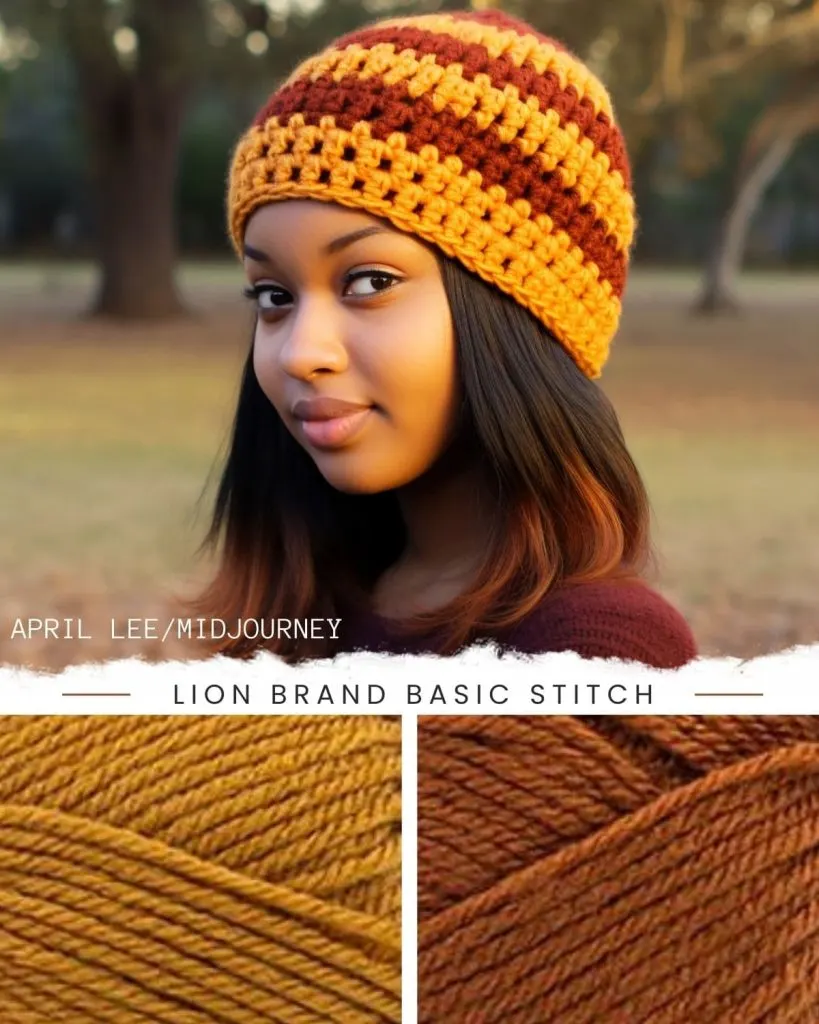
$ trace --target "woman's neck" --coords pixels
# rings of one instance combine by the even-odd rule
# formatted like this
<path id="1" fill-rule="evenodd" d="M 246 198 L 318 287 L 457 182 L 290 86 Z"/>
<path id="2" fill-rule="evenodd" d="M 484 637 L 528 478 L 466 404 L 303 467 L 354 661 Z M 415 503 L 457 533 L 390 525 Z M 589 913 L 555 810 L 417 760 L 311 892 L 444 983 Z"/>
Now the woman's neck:
<path id="1" fill-rule="evenodd" d="M 407 533 L 407 542 L 401 557 L 379 580 L 374 593 L 375 610 L 386 617 L 400 617 L 441 607 L 462 593 L 479 570 L 488 546 L 492 525 L 492 516 L 485 479 L 477 466 L 461 467 L 457 473 L 442 466 L 436 468 L 396 493 Z"/>

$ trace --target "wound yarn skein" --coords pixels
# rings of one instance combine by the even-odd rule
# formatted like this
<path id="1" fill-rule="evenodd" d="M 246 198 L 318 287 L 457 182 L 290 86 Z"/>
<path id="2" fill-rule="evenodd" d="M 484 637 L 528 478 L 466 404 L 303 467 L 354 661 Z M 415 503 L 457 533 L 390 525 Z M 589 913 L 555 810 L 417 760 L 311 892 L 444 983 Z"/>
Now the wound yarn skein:
<path id="1" fill-rule="evenodd" d="M 427 1024 L 691 1024 L 814 1024 L 819 1018 L 819 716 L 425 718 L 419 719 L 419 1021 Z"/>
<path id="2" fill-rule="evenodd" d="M 0 1019 L 6 1024 L 138 1024 L 324 1024 L 328 1021 L 392 1024 L 400 1019 L 400 721 L 374 717 L 203 716 L 85 717 L 0 718 Z"/>

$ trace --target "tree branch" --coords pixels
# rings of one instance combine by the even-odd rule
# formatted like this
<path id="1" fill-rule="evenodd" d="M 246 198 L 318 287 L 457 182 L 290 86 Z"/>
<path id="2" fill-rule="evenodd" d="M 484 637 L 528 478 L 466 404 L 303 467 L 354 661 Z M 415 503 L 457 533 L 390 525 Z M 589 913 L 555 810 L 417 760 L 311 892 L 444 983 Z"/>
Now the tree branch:
<path id="1" fill-rule="evenodd" d="M 794 75 L 780 96 L 765 106 L 751 128 L 742 154 L 739 172 L 743 174 L 743 167 L 753 164 L 774 139 L 784 136 L 800 137 L 819 128 L 819 70 L 810 67 L 804 74 Z"/>
<path id="2" fill-rule="evenodd" d="M 663 5 L 666 22 L 665 50 L 660 71 L 660 79 L 661 87 L 667 96 L 676 100 L 680 96 L 687 41 L 687 20 L 688 0 L 665 0 Z"/>
<path id="3" fill-rule="evenodd" d="M 641 114 L 652 114 L 662 107 L 699 93 L 706 89 L 714 79 L 737 71 L 754 59 L 780 45 L 813 36 L 819 40 L 819 0 L 814 0 L 810 8 L 774 23 L 763 37 L 751 40 L 742 45 L 701 59 L 692 63 L 675 79 L 672 90 L 668 89 L 664 74 L 656 81 L 636 100 L 635 111 Z"/>

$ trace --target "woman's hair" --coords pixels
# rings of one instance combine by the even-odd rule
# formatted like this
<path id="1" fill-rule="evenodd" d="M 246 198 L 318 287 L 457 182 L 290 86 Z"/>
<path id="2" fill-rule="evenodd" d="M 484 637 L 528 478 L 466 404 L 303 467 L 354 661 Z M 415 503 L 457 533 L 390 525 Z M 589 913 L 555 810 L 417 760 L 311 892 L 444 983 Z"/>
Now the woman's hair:
<path id="1" fill-rule="evenodd" d="M 457 340 L 459 377 L 463 398 L 463 425 L 484 466 L 495 513 L 484 567 L 472 587 L 445 607 L 405 622 L 406 631 L 440 629 L 445 653 L 456 651 L 475 636 L 518 621 L 555 586 L 606 578 L 638 578 L 649 558 L 649 506 L 642 480 L 628 452 L 613 408 L 597 384 L 587 378 L 539 320 L 523 307 L 449 258 L 438 256 Z M 327 483 L 305 450 L 296 442 L 257 383 L 251 349 L 245 365 L 230 444 L 205 545 L 220 549 L 221 561 L 214 580 L 193 605 L 199 613 L 227 620 L 330 617 L 345 602 L 362 602 L 382 572 L 400 556 L 406 536 L 395 494 L 353 495 L 340 492 Z M 334 653 L 332 642 L 282 638 L 264 642 L 265 648 L 291 661 Z M 260 643 L 242 639 L 221 643 L 221 653 L 247 657 Z"/>

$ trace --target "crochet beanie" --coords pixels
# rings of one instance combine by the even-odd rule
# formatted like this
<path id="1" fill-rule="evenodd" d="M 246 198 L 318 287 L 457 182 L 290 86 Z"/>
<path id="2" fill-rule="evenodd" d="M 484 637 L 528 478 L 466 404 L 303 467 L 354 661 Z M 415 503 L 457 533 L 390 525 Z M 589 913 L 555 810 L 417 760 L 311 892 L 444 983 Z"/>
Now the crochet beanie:
<path id="1" fill-rule="evenodd" d="M 182 716 L 178 717 L 72 717 L 0 718 L 0 1019 L 5 1024 L 105 1023 L 117 1024 L 262 1024 L 266 1022 L 398 1024 L 400 1013 L 400 721 L 371 717 Z"/>
<path id="2" fill-rule="evenodd" d="M 629 163 L 607 90 L 588 68 L 558 43 L 521 21 L 495 10 L 453 12 L 383 20 L 342 37 L 299 65 L 265 105 L 236 148 L 229 176 L 228 205 L 229 231 L 239 253 L 247 219 L 259 205 L 294 197 L 331 201 L 376 215 L 430 243 L 512 297 L 542 321 L 588 376 L 599 377 L 618 325 L 635 222 Z"/>
<path id="3" fill-rule="evenodd" d="M 423 1024 L 692 1024 L 815 1024 L 819 1002 L 819 717 L 637 717 L 427 718 L 419 719 L 419 1021 Z"/>

